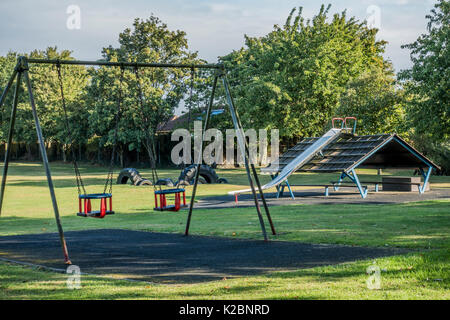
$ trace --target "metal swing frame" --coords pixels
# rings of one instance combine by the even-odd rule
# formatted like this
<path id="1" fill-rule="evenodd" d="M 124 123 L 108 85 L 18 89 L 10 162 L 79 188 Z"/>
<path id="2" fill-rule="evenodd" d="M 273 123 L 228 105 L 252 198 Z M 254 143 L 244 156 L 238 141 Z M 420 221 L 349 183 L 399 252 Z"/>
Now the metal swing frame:
<path id="1" fill-rule="evenodd" d="M 62 226 L 49 163 L 40 124 L 29 74 L 29 64 L 72 65 L 99 66 L 107 66 L 145 68 L 168 68 L 215 69 L 212 91 L 208 106 L 202 137 L 208 128 L 218 80 L 221 79 L 225 90 L 226 99 L 236 132 L 239 149 L 243 157 L 245 166 L 264 240 L 268 241 L 265 225 L 260 206 L 257 192 L 255 187 L 255 183 L 273 234 L 276 233 L 254 164 L 249 163 L 249 148 L 245 137 L 243 128 L 230 91 L 225 69 L 222 64 L 187 64 L 153 63 L 116 62 L 96 61 L 58 60 L 29 58 L 22 56 L 18 58 L 17 63 L 0 98 L 0 108 L 1 108 L 11 87 L 16 81 L 7 142 L 6 146 L 2 178 L 0 189 L 0 216 L 2 209 L 10 156 L 10 147 L 12 142 L 19 94 L 22 77 L 24 78 L 28 94 L 41 154 L 50 194 L 55 218 L 65 263 L 71 265 L 67 246 Z M 203 146 L 202 142 L 197 163 L 197 167 L 193 189 L 191 197 L 184 235 L 188 237 L 199 177 Z"/>
<path id="2" fill-rule="evenodd" d="M 87 193 L 83 181 L 76 159 L 76 156 L 73 148 L 71 148 L 72 154 L 72 161 L 74 168 L 78 193 L 78 198 L 79 210 L 76 216 L 98 218 L 102 219 L 107 215 L 115 214 L 112 208 L 112 186 L 114 161 L 114 157 L 116 148 L 121 108 L 123 98 L 122 93 L 122 88 L 124 77 L 124 67 L 120 67 L 121 71 L 120 76 L 120 83 L 118 92 L 117 109 L 114 119 L 115 124 L 113 144 L 110 163 L 103 191 L 102 193 Z M 70 122 L 68 118 L 68 114 L 65 97 L 62 72 L 60 63 L 56 63 L 60 93 L 62 104 L 65 124 L 68 136 L 68 137 L 72 142 L 73 138 Z M 100 200 L 100 206 L 99 210 L 92 210 L 92 200 Z"/>
<path id="3" fill-rule="evenodd" d="M 187 207 L 186 200 L 185 189 L 183 188 L 162 189 L 161 185 L 156 184 L 159 179 L 156 167 L 156 158 L 154 150 L 155 149 L 154 136 L 150 139 L 149 130 L 149 125 L 143 110 L 143 98 L 141 80 L 139 73 L 139 67 L 135 65 L 134 70 L 135 76 L 137 83 L 139 108 L 143 122 L 141 128 L 144 133 L 145 131 L 146 147 L 150 160 L 152 173 L 154 192 L 154 211 L 168 211 L 177 212 L 182 208 Z M 190 98 L 192 101 L 192 93 L 195 70 L 193 67 L 191 70 L 191 77 Z M 168 204 L 168 194 L 174 194 L 174 204 Z M 181 202 L 181 194 L 183 198 L 183 202 Z M 189 108 L 189 116 L 190 114 L 190 106 Z M 159 204 L 157 203 L 159 198 Z"/>

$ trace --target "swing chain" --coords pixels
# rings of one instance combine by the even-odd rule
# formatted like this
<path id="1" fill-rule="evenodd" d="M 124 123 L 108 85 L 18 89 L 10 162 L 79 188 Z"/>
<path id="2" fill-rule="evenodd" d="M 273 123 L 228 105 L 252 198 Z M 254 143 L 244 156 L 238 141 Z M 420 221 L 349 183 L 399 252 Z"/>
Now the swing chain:
<path id="1" fill-rule="evenodd" d="M 151 138 L 149 134 L 149 129 L 150 125 L 147 117 L 145 117 L 144 110 L 143 95 L 141 81 L 139 74 L 139 71 L 137 65 L 135 65 L 134 70 L 137 83 L 140 112 L 142 119 L 141 129 L 144 133 L 145 137 L 146 148 L 148 152 L 150 159 L 151 163 L 152 179 L 152 183 L 155 190 L 157 189 L 156 182 L 159 180 L 158 175 L 156 168 L 156 155 L 154 147 L 154 138 Z M 160 191 L 162 186 L 159 186 Z"/>
<path id="2" fill-rule="evenodd" d="M 118 132 L 119 122 L 121 111 L 122 99 L 123 99 L 122 95 L 123 87 L 122 89 L 123 84 L 125 68 L 123 64 L 120 65 L 120 72 L 119 88 L 117 100 L 117 111 L 115 115 L 115 128 L 114 132 L 112 149 L 111 158 L 109 169 L 105 183 L 103 194 L 107 193 L 112 194 L 113 175 L 114 171 L 114 162 L 116 147 L 118 136 Z"/>
<path id="3" fill-rule="evenodd" d="M 72 160 L 76 177 L 76 182 L 79 196 L 83 193 L 86 196 L 86 191 L 79 169 L 76 159 L 76 155 L 73 146 L 73 137 L 68 116 L 65 98 L 64 92 L 62 75 L 61 70 L 61 64 L 58 59 L 56 65 L 60 92 L 62 100 L 62 104 L 64 113 L 64 118 L 66 125 L 68 136 L 70 143 L 69 147 L 71 150 L 72 156 Z"/>
<path id="4" fill-rule="evenodd" d="M 191 126 L 191 113 L 193 102 L 193 92 L 195 76 L 195 69 L 191 67 L 190 92 L 189 100 L 189 104 L 188 109 L 189 107 L 188 116 L 188 129 L 190 132 Z"/>

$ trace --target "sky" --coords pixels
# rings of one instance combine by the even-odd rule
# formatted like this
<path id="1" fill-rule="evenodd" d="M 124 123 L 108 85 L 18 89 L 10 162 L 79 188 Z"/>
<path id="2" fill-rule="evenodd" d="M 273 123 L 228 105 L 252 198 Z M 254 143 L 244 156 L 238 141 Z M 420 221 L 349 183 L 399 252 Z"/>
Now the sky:
<path id="1" fill-rule="evenodd" d="M 81 60 L 95 60 L 100 58 L 102 48 L 110 45 L 118 46 L 118 34 L 127 27 L 131 27 L 135 18 L 146 18 L 153 14 L 157 16 L 173 30 L 179 29 L 186 32 L 190 50 L 198 52 L 200 57 L 212 63 L 217 61 L 217 56 L 223 56 L 244 46 L 244 35 L 255 37 L 263 36 L 272 30 L 275 24 L 283 25 L 292 8 L 301 6 L 306 17 L 311 18 L 318 12 L 322 3 L 332 5 L 331 13 L 347 11 L 348 16 L 354 16 L 360 20 L 367 20 L 371 24 L 379 28 L 378 38 L 388 41 L 385 57 L 392 61 L 396 71 L 410 67 L 411 63 L 408 50 L 399 48 L 403 44 L 412 42 L 421 34 L 426 32 L 426 16 L 432 8 L 436 0 L 315 0 L 278 0 L 274 1 L 262 0 L 184 0 L 136 0 L 124 1 L 40 0 L 1 0 L 0 5 L 0 55 L 5 55 L 8 51 L 29 52 L 35 49 L 44 49 L 49 46 L 56 46 L 60 49 L 72 50 L 74 57 Z"/>

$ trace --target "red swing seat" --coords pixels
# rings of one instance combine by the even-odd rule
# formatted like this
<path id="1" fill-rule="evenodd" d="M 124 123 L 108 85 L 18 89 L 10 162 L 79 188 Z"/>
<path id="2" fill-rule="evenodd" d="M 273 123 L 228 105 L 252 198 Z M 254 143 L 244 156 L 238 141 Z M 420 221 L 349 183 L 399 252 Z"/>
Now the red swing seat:
<path id="1" fill-rule="evenodd" d="M 71 148 L 74 168 L 75 172 L 78 191 L 79 196 L 78 197 L 79 210 L 76 216 L 87 217 L 103 218 L 107 215 L 114 214 L 112 210 L 112 180 L 115 148 L 117 141 L 117 136 L 120 113 L 121 113 L 122 95 L 122 85 L 124 78 L 124 74 L 125 70 L 124 65 L 120 65 L 121 72 L 117 105 L 117 111 L 115 114 L 115 122 L 116 122 L 114 134 L 114 138 L 110 165 L 105 184 L 103 193 L 89 194 L 86 193 L 84 185 L 76 160 L 76 156 L 74 152 L 74 148 Z M 61 65 L 58 60 L 56 65 L 57 67 L 58 78 L 62 104 L 64 112 L 64 119 L 68 137 L 72 138 L 71 126 L 68 118 L 66 104 L 64 94 L 63 80 L 61 72 Z M 91 200 L 100 200 L 100 210 L 96 211 L 92 211 L 92 205 Z M 106 192 L 109 185 L 109 193 Z M 108 201 L 109 203 L 109 209 L 108 206 Z"/>
<path id="2" fill-rule="evenodd" d="M 154 210 L 159 211 L 178 211 L 182 208 L 187 207 L 186 201 L 185 190 L 186 189 L 178 188 L 176 189 L 157 190 L 154 192 L 155 202 L 155 206 Z M 174 194 L 175 196 L 175 203 L 172 205 L 168 205 L 166 195 L 169 194 Z M 181 204 L 181 201 L 181 193 L 183 196 L 183 200 Z M 158 204 L 158 194 L 159 196 L 159 207 Z"/>
<path id="3" fill-rule="evenodd" d="M 103 218 L 107 215 L 115 214 L 112 210 L 112 193 L 99 193 L 97 194 L 83 194 L 79 195 L 79 211 L 76 216 L 86 217 Z M 92 207 L 91 200 L 98 199 L 100 200 L 100 210 L 96 211 L 92 211 Z M 108 206 L 108 201 L 109 203 L 109 209 Z M 109 199 L 109 201 L 106 200 Z"/>

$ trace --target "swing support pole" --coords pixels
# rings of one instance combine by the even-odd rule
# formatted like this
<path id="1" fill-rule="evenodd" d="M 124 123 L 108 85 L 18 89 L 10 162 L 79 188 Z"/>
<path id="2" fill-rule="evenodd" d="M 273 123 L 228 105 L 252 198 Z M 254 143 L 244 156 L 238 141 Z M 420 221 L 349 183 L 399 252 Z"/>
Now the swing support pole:
<path id="1" fill-rule="evenodd" d="M 203 143 L 204 134 L 208 128 L 211 112 L 212 106 L 214 101 L 215 91 L 217 86 L 218 78 L 217 73 L 214 78 L 212 90 L 208 106 L 204 128 L 202 134 L 202 141 L 200 145 L 200 149 L 198 150 L 197 165 L 194 182 L 193 189 L 191 197 L 185 231 L 185 236 L 189 236 L 189 231 L 192 214 L 198 184 L 200 169 L 202 161 Z"/>
<path id="2" fill-rule="evenodd" d="M 244 131 L 242 127 L 239 122 L 238 116 L 234 104 L 228 85 L 228 82 L 224 74 L 222 78 L 226 94 L 226 98 L 229 106 L 233 122 L 236 132 L 239 148 L 244 159 L 244 163 L 248 179 L 252 193 L 255 204 L 258 217 L 261 227 L 263 235 L 265 241 L 268 241 L 267 233 L 265 227 L 264 221 L 262 216 L 258 198 L 255 190 L 254 183 L 251 176 L 249 161 L 247 143 Z"/>
<path id="3" fill-rule="evenodd" d="M 70 65 L 101 66 L 121 67 L 122 69 L 126 67 L 143 68 L 166 68 L 201 69 L 215 69 L 216 71 L 214 78 L 213 88 L 208 107 L 204 129 L 202 133 L 202 139 L 208 127 L 216 88 L 219 78 L 222 80 L 225 91 L 226 99 L 237 135 L 239 147 L 243 156 L 248 179 L 252 192 L 263 235 L 266 242 L 268 239 L 253 179 L 254 178 L 273 234 L 276 234 L 266 201 L 254 165 L 249 163 L 249 149 L 245 138 L 244 131 L 232 98 L 225 72 L 225 67 L 221 64 L 187 64 L 119 62 L 94 61 L 61 60 L 39 59 L 29 59 L 23 56 L 18 58 L 16 66 L 0 98 L 0 109 L 3 105 L 7 95 L 15 80 L 16 84 L 12 108 L 7 144 L 6 143 L 5 155 L 2 179 L 0 189 L 0 214 L 1 214 L 8 171 L 10 152 L 14 129 L 21 79 L 23 77 L 26 85 L 36 130 L 41 155 L 45 170 L 55 218 L 64 257 L 65 264 L 71 264 L 64 234 L 62 226 L 50 168 L 45 146 L 45 142 L 40 124 L 28 70 L 29 63 L 37 64 Z M 202 155 L 203 145 L 202 143 L 197 163 L 197 168 L 194 186 L 189 209 L 188 219 L 186 224 L 185 235 L 189 235 L 189 230 L 199 177 Z"/>
<path id="4" fill-rule="evenodd" d="M 64 233 L 61 222 L 60 217 L 59 210 L 54 189 L 50 168 L 45 147 L 45 144 L 36 108 L 30 80 L 28 73 L 28 67 L 29 66 L 25 65 L 24 77 L 26 82 L 28 92 L 37 134 L 38 137 L 40 150 L 44 166 L 51 198 L 56 222 L 57 227 L 63 252 L 64 258 L 64 262 L 67 264 L 71 264 L 65 239 Z"/>
<path id="5" fill-rule="evenodd" d="M 8 172 L 10 152 L 15 121 L 20 83 L 21 73 L 17 73 L 17 67 L 16 67 L 0 99 L 0 109 L 3 104 L 8 92 L 14 81 L 17 75 L 16 86 L 14 96 L 13 106 L 12 106 L 10 122 L 9 131 L 6 145 L 5 146 L 5 154 L 2 179 L 0 190 L 0 214 L 1 216 L 4 194 L 6 184 L 6 180 Z"/>
<path id="6" fill-rule="evenodd" d="M 243 127 L 238 113 L 234 105 L 234 102 L 232 98 L 227 79 L 225 73 L 223 76 L 223 81 L 229 105 L 232 110 L 232 116 L 236 131 L 240 130 L 243 136 L 243 150 L 241 150 L 244 154 L 244 159 L 246 159 L 246 171 L 250 157 L 249 147 L 246 139 L 245 138 Z M 259 193 L 261 199 L 265 210 L 266 216 L 269 222 L 273 236 L 277 234 L 267 205 L 255 167 L 253 163 L 250 163 L 250 167 L 254 177 Z M 259 205 L 255 191 L 253 186 L 252 190 L 255 194 L 254 193 L 255 204 L 257 208 L 258 214 L 260 215 Z M 252 184 L 249 172 L 248 173 L 250 184 L 252 187 Z"/>
<path id="7" fill-rule="evenodd" d="M 197 165 L 193 189 L 185 231 L 185 236 L 189 235 L 189 230 L 199 177 L 202 156 L 204 135 L 208 128 L 216 88 L 218 79 L 220 77 L 223 83 L 227 102 L 236 132 L 239 148 L 244 160 L 247 176 L 252 193 L 264 240 L 268 241 L 264 220 L 262 216 L 261 210 L 253 179 L 254 178 L 271 228 L 272 234 L 275 235 L 276 233 L 270 214 L 261 186 L 254 164 L 249 163 L 250 154 L 244 131 L 232 98 L 225 72 L 225 70 L 222 66 L 217 72 L 215 76 L 210 100 L 208 106 L 204 128 L 202 134 L 202 142 L 199 152 L 198 150 Z"/>
<path id="8" fill-rule="evenodd" d="M 28 93 L 36 130 L 38 141 L 47 179 L 57 227 L 64 257 L 64 262 L 67 264 L 71 264 L 65 239 L 64 233 L 60 219 L 60 216 L 53 183 L 45 146 L 44 140 L 37 112 L 30 79 L 28 73 L 28 64 L 26 58 L 22 57 L 19 57 L 15 72 L 17 72 L 17 81 L 16 85 L 13 105 L 8 138 L 8 147 L 5 153 L 5 158 L 4 169 L 2 178 L 1 193 L 0 199 L 3 199 L 8 168 L 10 143 L 12 142 L 18 98 L 20 86 L 20 81 L 22 74 L 25 80 Z M 0 203 L 0 211 L 1 209 L 2 201 Z"/>

